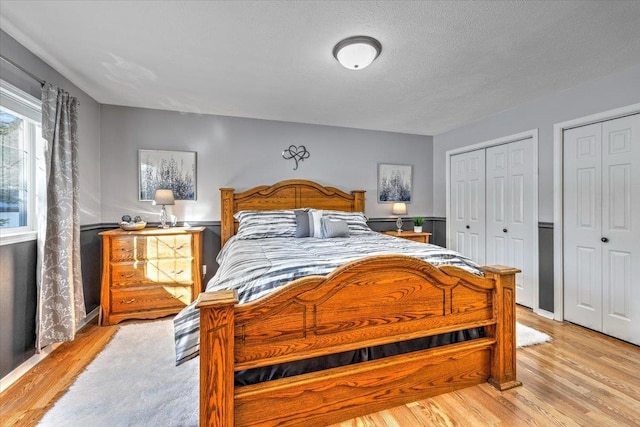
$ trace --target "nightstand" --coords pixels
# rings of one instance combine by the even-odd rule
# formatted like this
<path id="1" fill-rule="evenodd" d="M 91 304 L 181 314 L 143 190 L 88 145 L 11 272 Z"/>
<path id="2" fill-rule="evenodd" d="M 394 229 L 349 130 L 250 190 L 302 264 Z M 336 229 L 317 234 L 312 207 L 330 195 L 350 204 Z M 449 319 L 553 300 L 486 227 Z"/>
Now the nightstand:
<path id="1" fill-rule="evenodd" d="M 400 234 L 396 231 L 384 231 L 383 234 L 414 241 L 422 243 L 429 243 L 431 233 L 424 232 L 402 231 Z"/>
<path id="2" fill-rule="evenodd" d="M 138 231 L 111 230 L 99 233 L 103 241 L 100 325 L 115 324 L 127 319 L 153 319 L 177 313 L 184 307 L 196 299 L 202 289 L 201 269 L 202 238 L 204 227 L 176 227 L 164 229 L 151 227 Z"/>

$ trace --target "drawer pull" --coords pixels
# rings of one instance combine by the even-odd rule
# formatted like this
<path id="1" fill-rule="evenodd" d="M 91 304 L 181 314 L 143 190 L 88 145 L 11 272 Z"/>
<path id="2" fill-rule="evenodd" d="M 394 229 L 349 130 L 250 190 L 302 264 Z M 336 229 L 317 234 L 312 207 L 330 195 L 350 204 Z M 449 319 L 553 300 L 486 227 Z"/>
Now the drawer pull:
<path id="1" fill-rule="evenodd" d="M 135 277 L 136 273 L 132 272 L 128 273 L 121 273 L 121 277 L 126 278 L 130 278 Z"/>
<path id="2" fill-rule="evenodd" d="M 123 252 L 131 252 L 134 250 L 131 248 L 127 248 L 124 247 L 120 248 L 120 251 Z"/>
<path id="3" fill-rule="evenodd" d="M 179 250 L 185 247 L 185 244 L 183 244 L 179 246 L 169 246 L 169 249 L 174 250 Z"/>
<path id="4" fill-rule="evenodd" d="M 120 302 L 122 304 L 130 304 L 136 301 L 136 300 L 137 299 L 133 298 L 129 300 L 122 299 Z"/>
<path id="5" fill-rule="evenodd" d="M 177 271 L 173 270 L 169 272 L 172 274 L 174 274 L 178 275 L 183 273 L 184 271 L 185 270 L 181 269 Z"/>
<path id="6" fill-rule="evenodd" d="M 183 297 L 183 295 L 173 295 L 172 298 L 175 299 L 179 299 Z"/>

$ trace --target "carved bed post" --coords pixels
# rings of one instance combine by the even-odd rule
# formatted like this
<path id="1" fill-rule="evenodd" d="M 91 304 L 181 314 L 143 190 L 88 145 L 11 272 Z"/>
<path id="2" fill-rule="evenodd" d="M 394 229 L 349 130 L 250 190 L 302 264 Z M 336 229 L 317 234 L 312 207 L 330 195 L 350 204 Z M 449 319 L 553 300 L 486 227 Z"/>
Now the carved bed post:
<path id="1" fill-rule="evenodd" d="M 234 217 L 233 219 L 234 211 L 234 188 L 220 188 L 221 196 L 221 247 L 235 234 L 234 225 Z"/>
<path id="2" fill-rule="evenodd" d="M 357 212 L 364 212 L 365 210 L 365 191 L 363 190 L 355 190 L 350 193 L 354 196 L 353 206 L 352 207 L 352 211 Z"/>
<path id="3" fill-rule="evenodd" d="M 200 311 L 200 425 L 210 427 L 225 427 L 234 425 L 234 320 L 235 316 L 234 307 L 238 302 L 236 292 L 230 290 L 211 293 L 202 293 L 196 306 Z"/>
<path id="4" fill-rule="evenodd" d="M 486 277 L 496 280 L 496 288 L 494 299 L 494 312 L 498 318 L 495 326 L 490 328 L 488 335 L 493 336 L 496 340 L 491 363 L 491 372 L 488 382 L 501 391 L 522 385 L 516 378 L 516 346 L 515 339 L 516 335 L 515 326 L 516 322 L 515 309 L 515 274 L 521 271 L 517 269 L 499 265 L 482 267 Z"/>

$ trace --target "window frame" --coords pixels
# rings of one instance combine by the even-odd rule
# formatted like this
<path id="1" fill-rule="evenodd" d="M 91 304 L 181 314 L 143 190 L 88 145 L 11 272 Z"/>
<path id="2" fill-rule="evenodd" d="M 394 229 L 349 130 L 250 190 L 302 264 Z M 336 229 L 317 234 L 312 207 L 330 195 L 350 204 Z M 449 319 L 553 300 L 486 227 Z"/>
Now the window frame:
<path id="1" fill-rule="evenodd" d="M 37 221 L 36 196 L 37 143 L 41 140 L 44 144 L 42 136 L 38 134 L 37 130 L 41 125 L 41 100 L 36 98 L 0 78 L 0 103 L 2 108 L 9 111 L 13 114 L 21 117 L 27 125 L 24 130 L 25 138 L 25 150 L 27 154 L 27 190 L 28 194 L 27 205 L 27 226 L 0 228 L 0 246 L 22 242 L 36 240 L 38 227 Z"/>

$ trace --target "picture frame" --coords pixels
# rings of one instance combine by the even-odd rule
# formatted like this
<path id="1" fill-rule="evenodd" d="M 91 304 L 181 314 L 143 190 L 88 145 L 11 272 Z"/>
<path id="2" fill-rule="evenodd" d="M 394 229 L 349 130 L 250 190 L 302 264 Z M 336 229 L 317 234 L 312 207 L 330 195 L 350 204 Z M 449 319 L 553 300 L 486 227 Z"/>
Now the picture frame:
<path id="1" fill-rule="evenodd" d="M 411 203 L 412 199 L 412 165 L 394 164 L 378 164 L 378 170 L 377 191 L 378 203 L 391 203 L 398 202 Z"/>
<path id="2" fill-rule="evenodd" d="M 153 201 L 156 188 L 169 188 L 173 190 L 175 200 L 196 200 L 196 191 L 197 187 L 196 176 L 196 152 L 188 151 L 177 151 L 142 149 L 138 151 L 139 201 Z"/>

